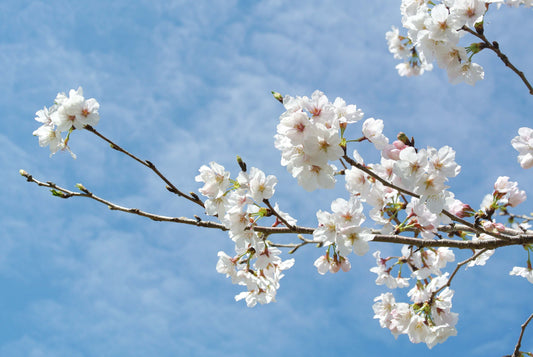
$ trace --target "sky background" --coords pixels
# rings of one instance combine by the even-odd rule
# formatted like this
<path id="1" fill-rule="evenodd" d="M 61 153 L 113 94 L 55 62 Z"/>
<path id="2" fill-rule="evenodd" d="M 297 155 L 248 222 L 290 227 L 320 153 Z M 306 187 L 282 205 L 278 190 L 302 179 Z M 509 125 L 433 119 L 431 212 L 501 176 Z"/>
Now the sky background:
<path id="1" fill-rule="evenodd" d="M 70 188 L 80 182 L 95 193 L 118 204 L 172 216 L 202 215 L 197 207 L 168 193 L 155 175 L 87 132 L 73 132 L 70 145 L 78 160 L 61 151 L 50 159 L 48 149 L 40 147 L 32 133 L 39 125 L 33 119 L 36 111 L 52 104 L 56 94 L 82 85 L 86 97 L 99 100 L 101 119 L 97 129 L 143 159 L 149 159 L 184 192 L 195 191 L 201 186 L 193 180 L 200 166 L 215 160 L 237 175 L 236 155 L 280 179 L 274 199 L 305 226 L 316 226 L 316 209 L 329 210 L 332 199 L 346 196 L 342 182 L 334 189 L 306 193 L 279 164 L 280 155 L 272 143 L 282 106 L 271 97 L 270 91 L 303 96 L 319 88 L 333 100 L 338 96 L 362 109 L 366 116 L 384 119 L 386 135 L 393 139 L 400 130 L 415 138 L 418 147 L 452 145 L 463 173 L 449 183 L 455 196 L 477 208 L 498 176 L 507 175 L 533 196 L 532 172 L 520 169 L 510 142 L 520 126 L 532 126 L 533 99 L 521 81 L 491 53 L 479 53 L 476 61 L 485 67 L 485 79 L 474 86 L 448 84 L 446 73 L 437 69 L 418 78 L 399 78 L 394 67 L 397 63 L 388 52 L 384 35 L 392 25 L 400 26 L 399 1 L 126 1 L 0 1 L 0 122 L 1 207 L 0 226 L 0 310 L 0 356 L 307 356 L 312 355 L 383 356 L 499 356 L 512 353 L 522 323 L 532 311 L 533 286 L 526 279 L 508 276 L 513 266 L 525 266 L 526 256 L 520 247 L 500 249 L 485 266 L 460 271 L 451 287 L 455 290 L 453 311 L 459 313 L 458 335 L 429 351 L 424 344 L 412 345 L 404 335 L 396 339 L 373 318 L 373 298 L 387 290 L 374 284 L 375 274 L 368 271 L 376 263 L 370 253 L 363 257 L 351 256 L 352 271 L 320 276 L 312 264 L 323 251 L 307 247 L 295 253 L 296 264 L 282 280 L 276 303 L 249 308 L 233 299 L 242 289 L 214 270 L 219 249 L 231 254 L 234 246 L 225 233 L 149 220 L 113 211 L 91 200 L 53 198 L 49 191 L 25 182 L 17 172 L 24 169 L 39 179 Z M 486 33 L 531 80 L 533 76 L 531 37 L 533 26 L 531 9 L 491 9 L 486 19 Z M 370 248 L 397 255 L 400 248 L 372 243 Z M 523 349 L 533 350 L 533 326 L 524 337 Z M 531 199 L 514 212 L 533 212 Z M 393 291 L 398 301 L 407 301 L 406 291 Z M 356 147 L 373 159 L 369 144 Z M 357 123 L 352 133 L 359 135 Z"/>

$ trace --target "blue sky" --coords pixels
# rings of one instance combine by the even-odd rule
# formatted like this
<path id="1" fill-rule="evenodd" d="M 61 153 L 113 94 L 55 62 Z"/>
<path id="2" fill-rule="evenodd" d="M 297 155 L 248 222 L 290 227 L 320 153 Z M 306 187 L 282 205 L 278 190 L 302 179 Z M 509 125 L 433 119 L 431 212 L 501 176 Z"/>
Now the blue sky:
<path id="1" fill-rule="evenodd" d="M 374 285 L 373 256 L 353 257 L 351 272 L 319 276 L 312 264 L 322 251 L 302 248 L 295 256 L 297 262 L 282 281 L 276 303 L 251 309 L 232 298 L 241 290 L 215 271 L 218 250 L 232 251 L 232 243 L 224 233 L 155 222 L 117 212 L 86 200 L 61 200 L 19 177 L 21 167 L 38 178 L 72 188 L 78 181 L 97 194 L 120 204 L 176 217 L 203 213 L 168 193 L 153 174 L 86 132 L 74 132 L 70 144 L 78 159 L 61 152 L 51 158 L 31 134 L 38 126 L 33 113 L 51 104 L 57 93 L 82 86 L 87 97 L 94 97 L 101 103 L 99 130 L 139 156 L 151 160 L 183 191 L 195 191 L 200 187 L 194 180 L 199 166 L 215 160 L 237 174 L 236 155 L 241 155 L 248 164 L 278 176 L 277 201 L 303 225 L 316 226 L 316 209 L 328 209 L 332 199 L 346 196 L 342 189 L 305 193 L 279 164 L 280 154 L 273 146 L 276 122 L 283 109 L 270 95 L 271 90 L 294 95 L 309 95 L 318 88 L 333 100 L 337 95 L 363 109 L 366 117 L 382 118 L 389 138 L 401 130 L 416 138 L 418 146 L 453 146 L 463 173 L 451 182 L 452 191 L 465 202 L 477 207 L 498 176 L 507 175 L 533 196 L 531 172 L 520 169 L 510 142 L 520 126 L 531 126 L 533 100 L 519 79 L 490 53 L 479 53 L 477 62 L 485 66 L 485 80 L 473 86 L 448 84 L 446 74 L 438 68 L 420 78 L 398 78 L 383 35 L 393 25 L 400 26 L 399 2 L 309 1 L 25 1 L 5 0 L 0 3 L 0 75 L 1 169 L 3 173 L 0 264 L 2 322 L 0 326 L 0 356 L 129 356 L 312 355 L 397 356 L 502 355 L 512 353 L 521 324 L 531 312 L 533 287 L 524 279 L 507 275 L 513 266 L 526 264 L 522 248 L 507 248 L 497 252 L 485 267 L 461 271 L 454 282 L 454 311 L 459 313 L 458 335 L 428 351 L 425 345 L 412 345 L 404 335 L 396 340 L 372 318 L 372 299 L 386 290 Z M 486 33 L 529 78 L 533 78 L 531 39 L 533 28 L 531 9 L 501 9 L 487 15 Z M 524 339 L 524 349 L 533 350 L 531 328 Z M 394 252 L 400 248 L 373 244 L 371 248 Z M 528 200 L 516 213 L 533 212 Z M 407 299 L 395 291 L 397 299 Z"/>

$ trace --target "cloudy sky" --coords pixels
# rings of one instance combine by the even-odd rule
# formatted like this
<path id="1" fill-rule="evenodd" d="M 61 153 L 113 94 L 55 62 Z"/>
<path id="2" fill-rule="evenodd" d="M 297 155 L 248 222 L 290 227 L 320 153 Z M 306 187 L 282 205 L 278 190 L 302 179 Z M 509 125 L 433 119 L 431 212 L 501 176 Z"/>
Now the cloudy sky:
<path id="1" fill-rule="evenodd" d="M 39 125 L 33 119 L 36 111 L 51 104 L 57 93 L 83 86 L 86 97 L 95 97 L 101 104 L 99 130 L 142 158 L 151 160 L 183 191 L 196 191 L 200 186 L 193 180 L 200 166 L 214 160 L 237 174 L 236 155 L 241 155 L 247 163 L 279 177 L 276 200 L 303 225 L 316 226 L 316 209 L 327 209 L 334 198 L 347 196 L 343 189 L 305 193 L 279 164 L 280 156 L 273 145 L 276 123 L 284 108 L 269 95 L 271 90 L 293 95 L 309 95 L 318 88 L 332 99 L 339 96 L 363 109 L 366 117 L 382 118 L 389 138 L 404 130 L 421 147 L 451 145 L 457 152 L 456 160 L 464 169 L 451 183 L 451 190 L 463 201 L 477 207 L 498 176 L 507 175 L 533 196 L 532 172 L 520 169 L 510 142 L 520 126 L 532 126 L 533 99 L 521 81 L 489 52 L 476 56 L 486 70 L 486 79 L 473 87 L 462 84 L 451 87 L 444 72 L 438 69 L 419 78 L 398 78 L 383 35 L 393 25 L 400 26 L 399 1 L 202 1 L 75 1 L 57 0 L 39 1 L 5 0 L 0 3 L 0 118 L 3 128 L 0 138 L 1 175 L 0 270 L 1 291 L 0 356 L 250 356 L 314 355 L 395 356 L 503 355 L 512 353 L 522 323 L 531 313 L 533 286 L 524 279 L 507 275 L 514 265 L 524 266 L 526 257 L 521 247 L 499 250 L 485 267 L 461 271 L 454 282 L 454 311 L 459 313 L 458 335 L 429 351 L 425 345 L 412 345 L 404 335 L 396 340 L 372 318 L 372 299 L 386 290 L 374 285 L 373 256 L 353 257 L 351 272 L 320 276 L 311 263 L 323 252 L 310 247 L 296 252 L 296 263 L 281 282 L 276 303 L 250 309 L 232 298 L 242 289 L 215 272 L 218 250 L 232 251 L 232 243 L 225 233 L 148 220 L 109 210 L 93 201 L 55 198 L 46 190 L 25 182 L 17 172 L 23 168 L 40 179 L 71 188 L 79 181 L 95 193 L 119 204 L 173 216 L 191 216 L 202 211 L 168 193 L 154 174 L 117 152 L 88 132 L 73 132 L 70 144 L 78 159 L 61 152 L 51 158 L 31 134 Z M 533 25 L 531 9 L 491 9 L 486 21 L 486 33 L 529 78 L 533 78 L 531 38 Z M 533 350 L 533 327 L 525 337 L 524 349 Z M 370 248 L 395 253 L 400 248 L 373 244 Z M 527 200 L 516 213 L 531 213 L 533 207 Z M 405 292 L 395 292 L 397 299 L 406 301 Z"/>

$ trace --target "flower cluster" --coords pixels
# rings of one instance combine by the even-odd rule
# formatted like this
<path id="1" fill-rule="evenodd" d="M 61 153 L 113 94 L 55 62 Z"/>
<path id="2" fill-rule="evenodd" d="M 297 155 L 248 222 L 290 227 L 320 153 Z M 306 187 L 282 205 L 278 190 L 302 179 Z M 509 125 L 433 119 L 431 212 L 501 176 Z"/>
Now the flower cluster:
<path id="1" fill-rule="evenodd" d="M 341 267 L 344 272 L 351 268 L 347 257 L 352 251 L 356 254 L 362 256 L 370 249 L 368 243 L 373 236 L 368 228 L 362 228 L 361 225 L 365 219 L 361 202 L 353 195 L 349 201 L 339 198 L 332 202 L 331 207 L 332 213 L 326 212 L 319 210 L 316 215 L 319 223 L 318 227 L 313 234 L 314 240 L 320 242 L 324 245 L 328 246 L 328 250 L 326 254 L 318 258 L 315 263 L 319 273 L 324 274 L 328 271 L 337 272 Z M 334 247 L 334 252 L 331 251 L 331 247 Z"/>
<path id="2" fill-rule="evenodd" d="M 463 204 L 454 197 L 453 193 L 446 191 L 446 180 L 459 174 L 460 168 L 455 161 L 455 151 L 447 146 L 437 149 L 430 147 L 426 149 L 417 149 L 398 140 L 391 144 L 385 144 L 381 152 L 382 156 L 380 164 L 371 164 L 366 167 L 375 174 L 382 178 L 383 182 L 375 179 L 375 177 L 357 167 L 345 170 L 346 189 L 354 196 L 372 206 L 369 216 L 378 224 L 383 225 L 382 233 L 388 233 L 393 230 L 391 222 L 399 217 L 400 211 L 406 211 L 406 219 L 393 229 L 400 230 L 415 228 L 420 230 L 423 237 L 429 238 L 433 237 L 438 224 L 449 223 L 449 218 L 441 212 L 447 210 L 459 216 L 464 215 L 469 210 L 469 206 Z M 408 203 L 403 202 L 399 191 L 385 184 L 387 182 L 393 184 L 397 187 L 410 191 L 415 194 Z M 359 153 L 355 152 L 353 156 L 357 157 Z"/>
<path id="3" fill-rule="evenodd" d="M 59 150 L 70 150 L 67 146 L 70 134 L 75 129 L 82 129 L 87 125 L 95 126 L 99 120 L 99 103 L 94 99 L 85 99 L 83 95 L 83 91 L 80 86 L 77 90 L 71 89 L 68 96 L 64 93 L 57 94 L 54 105 L 49 108 L 44 107 L 43 109 L 36 112 L 35 120 L 43 125 L 33 132 L 33 136 L 38 136 L 40 147 L 49 146 L 51 155 L 55 154 Z M 68 132 L 66 138 L 61 137 L 63 132 Z M 71 151 L 71 155 L 75 158 L 75 156 Z"/>
<path id="4" fill-rule="evenodd" d="M 498 2 L 502 4 L 503 0 L 448 0 L 440 2 L 434 2 L 427 0 L 402 0 L 401 10 L 402 18 L 402 24 L 408 31 L 407 36 L 401 36 L 397 28 L 394 28 L 386 34 L 390 52 L 397 58 L 406 61 L 396 66 L 400 75 L 407 76 L 418 75 L 433 68 L 431 62 L 436 61 L 439 66 L 447 71 L 450 82 L 455 84 L 463 81 L 469 84 L 473 85 L 484 77 L 483 67 L 471 61 L 472 54 L 478 53 L 481 49 L 478 44 L 473 44 L 466 48 L 459 45 L 460 39 L 465 33 L 464 28 L 472 29 L 481 24 L 489 3 Z"/>
<path id="5" fill-rule="evenodd" d="M 231 257 L 223 252 L 219 252 L 219 260 L 217 264 L 217 271 L 231 278 L 233 283 L 246 286 L 248 290 L 236 296 L 237 301 L 244 298 L 249 307 L 255 306 L 257 302 L 262 304 L 273 302 L 279 285 L 279 281 L 283 276 L 282 271 L 290 268 L 294 263 L 293 258 L 282 262 L 279 249 L 270 246 L 263 234 L 254 231 L 254 227 L 261 218 L 277 214 L 275 225 L 280 223 L 279 218 L 291 225 L 297 221 L 279 209 L 276 203 L 274 207 L 275 214 L 272 210 L 260 206 L 273 196 L 278 179 L 272 175 L 266 176 L 264 172 L 254 167 L 249 172 L 245 171 L 245 164 L 240 165 L 243 169 L 235 180 L 230 179 L 230 173 L 217 163 L 211 161 L 210 166 L 203 165 L 200 169 L 200 174 L 195 178 L 197 182 L 203 182 L 204 186 L 199 189 L 200 193 L 208 198 L 204 203 L 207 214 L 215 216 L 229 229 L 229 235 L 235 244 L 236 257 Z"/>
<path id="6" fill-rule="evenodd" d="M 216 268 L 217 272 L 224 274 L 231 279 L 233 284 L 243 285 L 247 287 L 247 291 L 244 291 L 235 296 L 236 302 L 244 298 L 248 307 L 254 307 L 257 303 L 266 304 L 275 301 L 276 292 L 279 287 L 279 281 L 283 276 L 282 271 L 290 268 L 294 263 L 294 259 L 282 261 L 279 255 L 281 251 L 274 247 L 269 247 L 264 241 L 258 241 L 255 245 L 256 248 L 249 247 L 246 253 L 231 257 L 221 250 L 218 254 L 219 258 Z M 255 261 L 252 266 L 250 261 L 256 255 Z"/>
<path id="7" fill-rule="evenodd" d="M 482 66 L 471 61 L 472 55 L 484 49 L 478 42 L 465 47 L 459 45 L 461 37 L 466 34 L 465 30 L 475 31 L 482 34 L 484 16 L 490 4 L 495 3 L 499 6 L 505 4 L 515 7 L 522 5 L 529 7 L 533 6 L 533 0 L 444 0 L 439 2 L 427 0 L 402 0 L 401 9 L 403 27 L 408 30 L 407 36 L 400 35 L 399 30 L 395 27 L 385 34 L 389 49 L 396 59 L 404 60 L 404 62 L 395 66 L 401 76 L 411 76 L 420 75 L 433 69 L 432 61 L 436 61 L 439 67 L 447 70 L 448 76 L 451 83 L 465 82 L 471 85 L 484 78 L 484 72 Z"/>
<path id="8" fill-rule="evenodd" d="M 379 319 L 382 328 L 389 328 L 395 337 L 401 334 L 407 334 L 413 343 L 425 342 L 430 349 L 436 344 L 444 341 L 450 336 L 456 335 L 455 325 L 457 321 L 457 314 L 450 311 L 453 291 L 448 288 L 444 288 L 448 281 L 448 273 L 442 274 L 441 270 L 445 267 L 447 263 L 456 260 L 453 252 L 447 248 L 413 250 L 411 246 L 402 246 L 402 257 L 396 257 L 397 262 L 388 267 L 386 263 L 394 257 L 381 258 L 381 252 L 377 250 L 374 254 L 377 264 L 371 271 L 377 274 L 376 284 L 381 285 L 385 284 L 389 289 L 409 287 L 409 278 L 402 277 L 402 266 L 408 265 L 412 277 L 416 279 L 416 285 L 407 293 L 413 303 L 396 303 L 392 293 L 382 294 L 375 299 L 376 302 L 373 307 L 375 314 L 374 318 Z M 391 272 L 395 266 L 399 267 L 397 278 L 392 276 Z"/>
<path id="9" fill-rule="evenodd" d="M 457 335 L 455 327 L 458 320 L 458 314 L 451 312 L 453 291 L 447 287 L 442 289 L 448 278 L 447 273 L 440 277 L 434 278 L 426 285 L 418 285 L 409 292 L 412 303 L 396 302 L 392 293 L 384 293 L 374 299 L 373 309 L 375 314 L 374 318 L 379 320 L 381 327 L 390 329 L 391 333 L 396 337 L 402 334 L 407 334 L 412 343 L 425 343 L 430 348 L 445 341 L 448 337 Z"/>
<path id="10" fill-rule="evenodd" d="M 275 147 L 282 152 L 281 164 L 296 178 L 301 186 L 308 191 L 312 191 L 318 188 L 332 188 L 335 184 L 334 175 L 336 168 L 328 162 L 340 159 L 344 153 L 341 145 L 341 138 L 347 124 L 357 122 L 363 117 L 363 113 L 353 105 L 346 105 L 345 101 L 338 97 L 332 104 L 323 93 L 317 90 L 312 94 L 311 98 L 286 96 L 283 101 L 286 111 L 281 115 L 275 138 Z"/>

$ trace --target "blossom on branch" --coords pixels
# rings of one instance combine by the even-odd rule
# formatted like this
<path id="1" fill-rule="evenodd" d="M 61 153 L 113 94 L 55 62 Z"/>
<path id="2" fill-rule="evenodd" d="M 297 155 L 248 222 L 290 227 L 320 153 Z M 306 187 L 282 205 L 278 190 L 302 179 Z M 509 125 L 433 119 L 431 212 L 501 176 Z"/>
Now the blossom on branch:
<path id="1" fill-rule="evenodd" d="M 70 137 L 70 133 L 75 129 L 82 129 L 89 125 L 96 126 L 99 121 L 99 104 L 94 98 L 86 99 L 83 96 L 83 91 L 80 86 L 77 90 L 71 89 L 68 96 L 64 93 L 58 93 L 55 100 L 55 104 L 49 108 L 44 107 L 43 109 L 36 112 L 35 120 L 43 124 L 43 125 L 33 132 L 33 135 L 38 137 L 40 147 L 49 146 L 51 155 L 55 154 L 58 150 L 65 150 L 69 151 L 72 157 L 76 158 L 67 145 Z M 61 132 L 68 132 L 66 138 L 62 137 Z"/>

